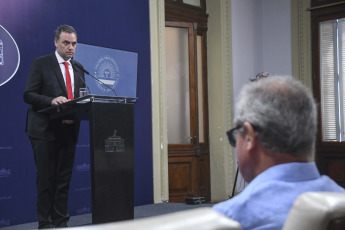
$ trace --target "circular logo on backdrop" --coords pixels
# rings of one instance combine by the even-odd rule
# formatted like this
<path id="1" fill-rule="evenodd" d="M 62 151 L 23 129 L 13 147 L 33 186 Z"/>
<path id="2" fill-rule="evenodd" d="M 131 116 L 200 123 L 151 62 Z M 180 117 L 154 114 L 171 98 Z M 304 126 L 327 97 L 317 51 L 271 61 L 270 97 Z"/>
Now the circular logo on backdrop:
<path id="1" fill-rule="evenodd" d="M 112 89 L 116 88 L 117 85 L 120 79 L 119 70 L 118 66 L 115 60 L 115 59 L 112 58 L 108 56 L 104 56 L 99 59 L 96 65 L 96 77 L 103 83 L 97 82 L 97 86 L 102 90 L 105 92 L 106 91 L 111 91 L 108 87 L 104 86 L 107 85 Z"/>
<path id="2" fill-rule="evenodd" d="M 4 85 L 6 83 L 14 76 L 18 69 L 20 61 L 20 55 L 18 47 L 15 41 L 8 31 L 2 26 L 0 24 L 0 86 Z"/>

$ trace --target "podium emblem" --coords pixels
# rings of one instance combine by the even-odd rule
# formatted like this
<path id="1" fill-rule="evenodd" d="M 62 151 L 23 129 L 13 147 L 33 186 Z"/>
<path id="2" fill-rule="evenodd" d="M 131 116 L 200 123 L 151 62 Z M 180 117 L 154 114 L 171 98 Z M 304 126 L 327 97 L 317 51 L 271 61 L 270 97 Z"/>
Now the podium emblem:
<path id="1" fill-rule="evenodd" d="M 125 150 L 125 141 L 121 137 L 117 136 L 117 130 L 115 130 L 113 135 L 109 137 L 109 138 L 105 140 L 105 152 L 124 152 Z"/>

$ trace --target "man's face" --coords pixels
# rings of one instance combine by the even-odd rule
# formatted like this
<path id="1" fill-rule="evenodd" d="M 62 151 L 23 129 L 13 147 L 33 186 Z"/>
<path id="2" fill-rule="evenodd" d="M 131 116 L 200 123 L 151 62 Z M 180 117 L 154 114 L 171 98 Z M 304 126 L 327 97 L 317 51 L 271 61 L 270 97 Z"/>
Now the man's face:
<path id="1" fill-rule="evenodd" d="M 63 32 L 60 34 L 60 38 L 57 42 L 57 40 L 54 41 L 58 54 L 66 61 L 73 57 L 76 48 L 77 40 L 76 34 L 72 33 L 69 33 Z"/>

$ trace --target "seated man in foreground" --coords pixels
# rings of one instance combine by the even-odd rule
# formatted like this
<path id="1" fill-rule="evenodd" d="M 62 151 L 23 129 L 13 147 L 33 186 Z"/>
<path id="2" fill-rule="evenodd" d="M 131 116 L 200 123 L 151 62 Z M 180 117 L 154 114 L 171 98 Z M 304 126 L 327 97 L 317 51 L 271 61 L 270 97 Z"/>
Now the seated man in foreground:
<path id="1" fill-rule="evenodd" d="M 321 176 L 314 162 L 310 162 L 314 156 L 314 149 L 317 127 L 317 114 L 316 105 L 309 89 L 300 82 L 289 77 L 272 76 L 247 84 L 242 90 L 236 105 L 234 122 L 235 128 L 227 132 L 231 146 L 236 146 L 237 157 L 240 171 L 245 181 L 250 184 L 240 194 L 233 198 L 215 205 L 214 209 L 239 222 L 244 229 L 281 229 L 295 200 L 300 194 L 310 191 L 322 191 L 345 192 L 345 190 L 327 176 Z"/>

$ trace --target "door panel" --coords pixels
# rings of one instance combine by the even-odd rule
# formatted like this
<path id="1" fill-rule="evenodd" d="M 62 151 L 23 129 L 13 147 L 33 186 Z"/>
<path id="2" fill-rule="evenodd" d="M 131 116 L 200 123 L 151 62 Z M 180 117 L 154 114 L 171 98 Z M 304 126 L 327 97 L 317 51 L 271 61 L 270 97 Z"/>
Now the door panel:
<path id="1" fill-rule="evenodd" d="M 196 100 L 196 81 L 195 40 L 195 29 L 193 23 L 173 22 L 166 22 L 166 60 L 167 78 L 167 95 L 168 101 L 167 105 L 168 109 L 168 150 L 194 149 L 196 144 L 197 131 Z"/>
<path id="2" fill-rule="evenodd" d="M 170 55 L 166 55 L 166 63 L 169 63 L 166 70 L 167 76 L 166 80 L 167 84 L 167 107 L 168 139 L 168 143 L 175 144 L 183 144 L 190 143 L 189 138 L 191 136 L 190 131 L 190 101 L 189 78 L 189 73 L 188 32 L 188 28 L 174 27 L 166 27 L 165 34 L 166 40 L 166 44 L 170 44 L 166 48 L 166 53 Z"/>
<path id="3" fill-rule="evenodd" d="M 170 202 L 183 202 L 186 196 L 193 193 L 196 189 L 196 183 L 197 179 L 196 170 L 196 159 L 191 153 L 190 156 L 182 155 L 178 156 L 178 153 L 174 156 L 170 156 L 169 159 L 169 199 Z"/>

